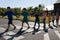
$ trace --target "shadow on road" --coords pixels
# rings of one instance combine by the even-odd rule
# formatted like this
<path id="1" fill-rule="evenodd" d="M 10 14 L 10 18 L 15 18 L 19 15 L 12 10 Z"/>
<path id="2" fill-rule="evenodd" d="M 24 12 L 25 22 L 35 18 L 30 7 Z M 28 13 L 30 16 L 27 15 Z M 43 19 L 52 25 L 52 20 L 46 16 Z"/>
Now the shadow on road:
<path id="1" fill-rule="evenodd" d="M 27 29 L 22 31 L 22 27 L 15 35 L 8 35 L 6 36 L 10 36 L 12 37 L 7 40 L 13 40 L 15 36 L 16 37 L 19 37 L 20 35 L 24 35 L 23 34 Z"/>

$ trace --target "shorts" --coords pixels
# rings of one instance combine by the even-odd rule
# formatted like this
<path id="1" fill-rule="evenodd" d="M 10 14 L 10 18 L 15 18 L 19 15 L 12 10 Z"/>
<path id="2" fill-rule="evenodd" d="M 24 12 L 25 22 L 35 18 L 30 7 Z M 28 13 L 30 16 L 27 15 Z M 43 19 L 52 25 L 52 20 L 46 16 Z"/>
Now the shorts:
<path id="1" fill-rule="evenodd" d="M 27 24 L 28 20 L 27 19 L 23 19 L 22 23 L 23 21 L 23 23 L 26 22 Z"/>
<path id="2" fill-rule="evenodd" d="M 9 19 L 8 24 L 12 24 L 12 20 L 10 20 Z"/>

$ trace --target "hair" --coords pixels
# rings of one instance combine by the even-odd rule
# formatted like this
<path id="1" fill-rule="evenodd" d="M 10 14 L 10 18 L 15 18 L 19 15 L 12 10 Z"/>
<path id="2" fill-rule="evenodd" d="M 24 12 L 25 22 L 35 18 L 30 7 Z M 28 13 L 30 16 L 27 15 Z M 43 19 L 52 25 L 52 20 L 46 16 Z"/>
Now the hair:
<path id="1" fill-rule="evenodd" d="M 23 10 L 28 10 L 25 8 L 23 8 Z"/>
<path id="2" fill-rule="evenodd" d="M 10 9 L 10 7 L 6 7 L 9 9 Z"/>

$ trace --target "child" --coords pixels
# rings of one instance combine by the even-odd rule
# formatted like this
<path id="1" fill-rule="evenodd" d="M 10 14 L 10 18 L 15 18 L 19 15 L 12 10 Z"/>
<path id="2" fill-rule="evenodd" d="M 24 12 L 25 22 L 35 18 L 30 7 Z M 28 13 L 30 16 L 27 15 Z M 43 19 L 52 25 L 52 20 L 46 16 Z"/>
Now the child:
<path id="1" fill-rule="evenodd" d="M 55 21 L 54 12 L 52 15 L 52 21 L 54 27 L 54 19 Z"/>
<path id="2" fill-rule="evenodd" d="M 35 16 L 35 20 L 34 29 L 35 30 L 36 23 L 38 23 L 38 29 L 36 30 L 39 30 L 40 24 L 40 18 L 39 20 L 40 16 L 39 10 L 36 10 L 34 16 Z"/>
<path id="3" fill-rule="evenodd" d="M 22 14 L 24 18 L 23 17 L 22 26 L 23 29 L 23 23 L 26 22 L 28 26 L 28 30 L 30 27 L 28 23 L 28 14 L 26 8 L 23 8 L 23 10 Z"/>
<path id="4" fill-rule="evenodd" d="M 53 29 L 52 25 L 51 27 L 50 25 L 51 19 L 51 15 L 52 14 L 48 13 L 48 18 L 49 28 Z"/>
<path id="5" fill-rule="evenodd" d="M 17 14 L 15 14 L 11 11 L 10 7 L 7 7 L 7 12 L 2 16 L 5 17 L 3 16 L 8 16 L 8 21 L 9 19 L 8 23 L 8 27 L 6 31 L 4 32 L 7 32 L 9 30 L 10 24 L 14 26 L 14 31 L 16 28 L 17 27 L 13 24 L 12 20 L 13 22 L 13 15 L 17 16 L 15 15 Z"/>
<path id="6" fill-rule="evenodd" d="M 45 23 L 46 19 L 46 15 L 47 15 L 45 11 L 43 13 L 43 17 L 44 29 L 45 32 L 49 32 L 48 31 L 46 28 L 46 21 Z"/>
<path id="7" fill-rule="evenodd" d="M 59 16 L 58 12 L 56 12 L 56 21 L 58 27 Z"/>

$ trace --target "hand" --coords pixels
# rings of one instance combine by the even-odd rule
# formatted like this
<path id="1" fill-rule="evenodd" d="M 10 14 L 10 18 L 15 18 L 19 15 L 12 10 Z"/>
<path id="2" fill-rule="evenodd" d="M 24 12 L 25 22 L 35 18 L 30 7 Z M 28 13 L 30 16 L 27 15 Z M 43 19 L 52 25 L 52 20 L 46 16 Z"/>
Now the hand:
<path id="1" fill-rule="evenodd" d="M 21 16 L 18 15 L 15 17 L 19 18 Z"/>

